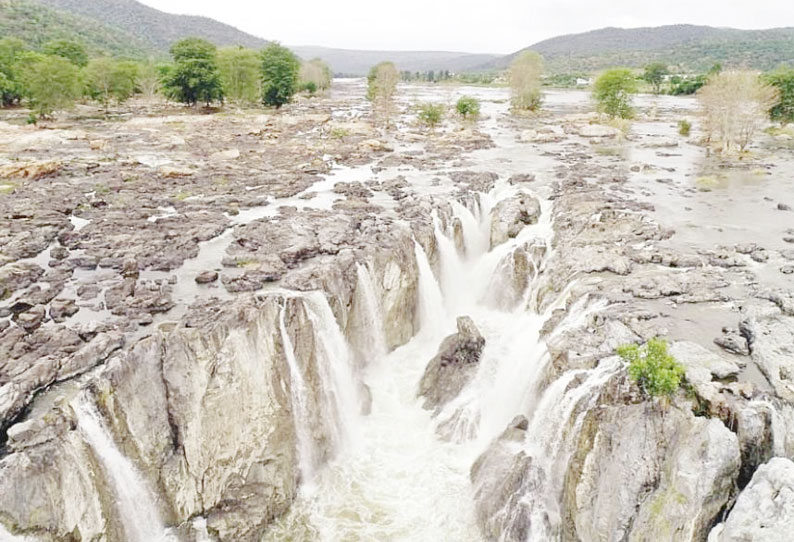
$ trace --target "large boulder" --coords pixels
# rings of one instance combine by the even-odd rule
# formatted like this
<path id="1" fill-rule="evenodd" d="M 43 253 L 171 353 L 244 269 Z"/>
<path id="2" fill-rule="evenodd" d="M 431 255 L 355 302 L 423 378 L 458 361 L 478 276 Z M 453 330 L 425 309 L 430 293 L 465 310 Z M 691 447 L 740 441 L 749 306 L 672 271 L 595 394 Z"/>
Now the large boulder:
<path id="1" fill-rule="evenodd" d="M 505 242 L 511 238 L 515 238 L 526 225 L 537 223 L 541 213 L 541 207 L 538 199 L 520 191 L 517 195 L 500 201 L 491 212 L 491 226 L 490 239 L 492 248 Z"/>
<path id="2" fill-rule="evenodd" d="M 725 523 L 716 526 L 709 535 L 708 542 L 789 542 L 794 534 L 794 462 L 785 458 L 774 458 L 757 470 L 750 483 L 739 496 Z"/>
<path id="3" fill-rule="evenodd" d="M 425 398 L 424 408 L 437 410 L 458 395 L 475 374 L 485 344 L 485 340 L 470 317 L 464 316 L 457 319 L 458 332 L 444 339 L 436 356 L 430 361 L 420 382 L 418 395 Z"/>

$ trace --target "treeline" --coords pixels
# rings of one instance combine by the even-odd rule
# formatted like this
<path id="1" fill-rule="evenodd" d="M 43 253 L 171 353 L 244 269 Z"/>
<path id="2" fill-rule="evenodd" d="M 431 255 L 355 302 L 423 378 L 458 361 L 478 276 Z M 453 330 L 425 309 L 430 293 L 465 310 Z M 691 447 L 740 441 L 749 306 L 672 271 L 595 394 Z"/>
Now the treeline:
<path id="1" fill-rule="evenodd" d="M 67 109 L 80 99 L 96 100 L 107 110 L 112 103 L 120 104 L 137 94 L 151 97 L 156 94 L 188 105 L 232 102 L 244 105 L 259 103 L 279 108 L 300 91 L 311 95 L 329 89 L 332 77 L 330 68 L 319 59 L 302 62 L 289 49 L 274 43 L 259 51 L 241 47 L 218 48 L 208 41 L 197 38 L 186 38 L 174 44 L 170 50 L 172 62 L 120 60 L 105 56 L 91 58 L 81 43 L 68 40 L 56 40 L 45 43 L 39 50 L 31 50 L 18 38 L 2 38 L 0 42 L 0 105 L 5 107 L 26 103 L 34 113 L 30 119 L 36 121 L 36 115 L 46 117 L 59 110 Z"/>
<path id="2" fill-rule="evenodd" d="M 407 82 L 429 82 L 433 83 L 451 81 L 464 84 L 483 85 L 488 85 L 494 83 L 498 78 L 498 74 L 489 72 L 478 73 L 474 72 L 470 73 L 454 73 L 447 70 L 432 70 L 421 72 L 417 71 L 413 72 L 405 70 L 400 72 L 400 80 Z"/>

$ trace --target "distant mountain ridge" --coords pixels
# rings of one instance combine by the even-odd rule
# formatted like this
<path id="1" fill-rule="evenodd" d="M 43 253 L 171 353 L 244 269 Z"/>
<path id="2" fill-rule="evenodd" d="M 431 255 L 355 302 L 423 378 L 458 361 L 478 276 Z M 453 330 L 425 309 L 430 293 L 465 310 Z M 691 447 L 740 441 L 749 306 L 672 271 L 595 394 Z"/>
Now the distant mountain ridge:
<path id="1" fill-rule="evenodd" d="M 772 69 L 781 64 L 794 62 L 794 28 L 782 28 L 763 30 L 744 30 L 691 25 L 670 25 L 666 26 L 626 29 L 610 27 L 583 33 L 560 36 L 539 42 L 527 48 L 543 55 L 546 61 L 548 71 L 553 73 L 570 72 L 591 72 L 614 66 L 641 67 L 648 63 L 656 61 L 679 67 L 684 71 L 704 71 L 718 62 L 728 66 L 742 66 L 755 69 Z M 505 68 L 520 51 L 480 66 L 484 70 Z"/>
<path id="2" fill-rule="evenodd" d="M 255 48 L 262 48 L 268 41 L 246 33 L 232 26 L 206 17 L 170 14 L 145 5 L 135 0 L 37 0 L 40 4 L 95 20 L 124 31 L 147 43 L 157 50 L 166 52 L 172 43 L 184 37 L 195 36 L 204 38 L 219 46 L 238 45 Z"/>
<path id="3" fill-rule="evenodd" d="M 427 51 L 375 51 L 338 49 L 315 46 L 289 46 L 293 51 L 303 59 L 320 58 L 327 62 L 336 74 L 356 75 L 361 76 L 366 75 L 371 67 L 382 61 L 393 61 L 399 70 L 418 72 L 445 70 L 453 72 L 469 71 L 483 64 L 497 60 L 502 55 L 484 54 L 477 54 L 461 52 Z"/>

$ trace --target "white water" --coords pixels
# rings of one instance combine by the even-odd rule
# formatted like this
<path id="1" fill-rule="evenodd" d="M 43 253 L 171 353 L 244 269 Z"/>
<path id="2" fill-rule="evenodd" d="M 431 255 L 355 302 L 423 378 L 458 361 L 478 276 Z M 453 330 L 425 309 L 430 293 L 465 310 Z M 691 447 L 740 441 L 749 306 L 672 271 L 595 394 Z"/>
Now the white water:
<path id="1" fill-rule="evenodd" d="M 1 523 L 0 526 L 0 542 L 34 542 L 35 539 L 30 537 L 24 536 L 19 536 L 11 534 Z"/>
<path id="2" fill-rule="evenodd" d="M 357 418 L 358 438 L 315 474 L 314 483 L 299 496 L 290 513 L 267 530 L 265 542 L 342 541 L 358 542 L 429 541 L 482 542 L 476 523 L 469 469 L 478 456 L 518 413 L 530 416 L 537 438 L 525 444 L 527 451 L 538 457 L 538 463 L 553 472 L 567 452 L 567 445 L 554 443 L 565 439 L 567 418 L 580 412 L 594 390 L 615 370 L 612 366 L 568 373 L 543 394 L 536 388 L 550 357 L 539 337 L 544 322 L 554 309 L 566 306 L 571 290 L 566 290 L 540 315 L 530 311 L 494 307 L 487 290 L 504 259 L 533 239 L 550 240 L 551 225 L 548 204 L 544 204 L 544 218 L 539 224 L 526 227 L 519 236 L 489 251 L 490 211 L 475 213 L 457 203 L 452 210 L 463 227 L 465 251 L 459 251 L 437 218 L 435 224 L 440 273 L 437 279 L 423 248 L 416 242 L 415 254 L 418 271 L 418 315 L 421 332 L 406 345 L 373 360 L 365 369 L 364 378 L 372 393 L 372 414 Z M 473 382 L 434 419 L 416 397 L 419 380 L 445 335 L 453 330 L 454 316 L 471 315 L 487 342 Z M 583 324 L 594 304 L 585 300 L 575 303 L 561 327 L 566 330 Z M 532 503 L 537 514 L 555 516 L 557 481 L 549 484 L 548 495 Z M 375 335 L 383 331 L 376 301 L 364 302 L 365 319 Z M 362 297 L 370 297 L 371 277 L 364 266 L 358 266 L 358 282 Z M 505 523 L 513 511 L 505 510 Z"/>
<path id="3" fill-rule="evenodd" d="M 418 269 L 418 301 L 419 321 L 421 332 L 424 336 L 437 337 L 444 334 L 444 329 L 448 329 L 447 322 L 448 317 L 445 308 L 444 298 L 441 289 L 428 260 L 427 254 L 419 243 L 415 241 L 415 256 Z"/>
<path id="4" fill-rule="evenodd" d="M 362 331 L 364 335 L 361 342 L 366 350 L 367 356 L 373 359 L 378 359 L 387 354 L 387 345 L 382 320 L 380 304 L 376 296 L 370 272 L 364 264 L 357 263 L 357 285 L 356 292 L 358 296 L 358 301 L 363 306 L 365 319 Z"/>
<path id="5" fill-rule="evenodd" d="M 116 498 L 116 508 L 124 530 L 126 542 L 173 542 L 177 539 L 167 531 L 159 515 L 156 496 L 149 488 L 130 460 L 126 458 L 116 446 L 93 402 L 85 395 L 81 395 L 72 405 L 76 417 L 79 430 L 86 442 L 92 449 L 101 463 Z"/>

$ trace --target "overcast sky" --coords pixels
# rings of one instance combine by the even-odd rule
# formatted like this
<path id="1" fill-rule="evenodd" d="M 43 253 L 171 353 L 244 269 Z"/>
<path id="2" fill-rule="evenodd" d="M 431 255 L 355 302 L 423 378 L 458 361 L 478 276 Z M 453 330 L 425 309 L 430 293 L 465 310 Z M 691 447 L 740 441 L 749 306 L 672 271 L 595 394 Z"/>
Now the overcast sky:
<path id="1" fill-rule="evenodd" d="M 794 26 L 794 0 L 657 0 L 648 2 L 636 0 L 400 0 L 387 2 L 350 0 L 142 0 L 145 4 L 168 12 L 208 16 L 264 38 L 277 40 L 287 45 L 318 45 L 341 48 L 391 50 L 437 50 L 503 53 L 512 52 L 546 38 L 609 26 L 634 27 L 684 23 L 754 29 L 787 26 Z"/>

